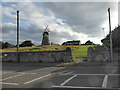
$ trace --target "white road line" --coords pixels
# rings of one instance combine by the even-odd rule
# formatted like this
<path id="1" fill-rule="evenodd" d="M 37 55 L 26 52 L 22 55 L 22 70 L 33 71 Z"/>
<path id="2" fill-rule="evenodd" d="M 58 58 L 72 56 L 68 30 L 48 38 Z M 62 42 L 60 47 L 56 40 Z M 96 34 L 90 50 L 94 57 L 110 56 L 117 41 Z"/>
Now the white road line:
<path id="1" fill-rule="evenodd" d="M 33 71 L 43 70 L 47 69 L 56 68 L 54 67 L 47 67 L 49 68 L 45 68 L 34 70 Z"/>
<path id="2" fill-rule="evenodd" d="M 25 84 L 27 84 L 38 80 L 49 76 L 53 74 L 48 74 L 44 76 L 42 76 L 40 77 L 32 80 L 24 83 Z"/>
<path id="3" fill-rule="evenodd" d="M 107 75 L 105 74 L 68 74 L 71 75 L 94 75 L 98 76 L 103 75 Z M 112 75 L 112 76 L 116 75 L 120 75 L 120 74 L 106 74 L 108 75 Z M 64 74 L 59 74 L 62 75 L 66 75 Z"/>
<path id="4" fill-rule="evenodd" d="M 16 77 L 21 76 L 25 74 L 34 74 L 36 73 L 32 73 L 28 72 L 29 73 L 26 72 L 18 75 L 17 75 L 5 78 L 0 80 L 1 81 L 9 79 Z M 56 67 L 50 67 L 46 68 L 34 70 L 32 71 L 44 70 L 53 68 L 57 68 Z M 61 67 L 59 68 L 58 69 L 66 68 L 65 67 Z M 5 73 L 7 73 L 6 71 Z"/>
<path id="5" fill-rule="evenodd" d="M 20 85 L 17 83 L 10 83 L 4 82 L 0 82 L 2 84 L 13 85 Z"/>
<path id="6" fill-rule="evenodd" d="M 11 72 L 2 72 L 2 74 L 13 73 Z"/>
<path id="7" fill-rule="evenodd" d="M 5 74 L 9 72 L 7 72 L 2 72 L 2 74 Z"/>
<path id="8" fill-rule="evenodd" d="M 37 72 L 41 70 L 52 69 L 52 68 L 56 68 L 57 70 L 65 68 L 66 67 L 56 67 L 58 68 L 54 67 L 48 67 L 50 68 L 45 68 L 34 70 L 26 72 L 27 73 L 36 72 L 37 70 Z"/>
<path id="9" fill-rule="evenodd" d="M 61 85 L 62 86 L 69 82 L 71 80 L 78 75 L 76 75 L 75 73 L 75 75 L 69 78 L 59 85 Z"/>
<path id="10" fill-rule="evenodd" d="M 1 80 L 0 81 L 6 80 L 9 79 L 16 77 L 21 76 L 27 73 L 23 73 L 18 75 L 17 75 L 5 78 Z"/>
<path id="11" fill-rule="evenodd" d="M 102 88 L 103 90 L 103 87 L 83 87 L 71 86 L 57 86 L 55 85 L 51 87 L 56 88 L 86 88 L 90 89 L 91 88 L 101 89 Z"/>
<path id="12" fill-rule="evenodd" d="M 107 87 L 108 75 L 105 75 L 102 85 L 102 87 L 106 88 Z"/>
<path id="13" fill-rule="evenodd" d="M 28 74 L 37 74 L 35 73 L 25 73 Z"/>
<path id="14" fill-rule="evenodd" d="M 43 70 L 55 68 L 57 67 L 47 67 L 49 68 L 44 68 L 40 69 L 32 70 L 32 72 L 35 71 Z M 61 69 L 66 67 L 58 67 L 58 69 Z M 31 71 L 30 70 L 30 72 L 31 72 Z"/>
<path id="15" fill-rule="evenodd" d="M 54 68 L 56 67 L 47 67 L 49 68 L 44 68 L 33 70 L 26 72 L 27 73 L 33 72 L 36 71 L 44 70 Z"/>
<path id="16" fill-rule="evenodd" d="M 69 75 L 73 73 L 74 72 L 70 72 L 62 74 L 63 75 Z M 60 75 L 61 75 L 61 74 L 60 73 Z"/>
<path id="17" fill-rule="evenodd" d="M 32 71 L 36 71 L 48 69 L 54 68 L 56 67 L 47 67 L 49 68 L 45 68 L 34 70 Z"/>

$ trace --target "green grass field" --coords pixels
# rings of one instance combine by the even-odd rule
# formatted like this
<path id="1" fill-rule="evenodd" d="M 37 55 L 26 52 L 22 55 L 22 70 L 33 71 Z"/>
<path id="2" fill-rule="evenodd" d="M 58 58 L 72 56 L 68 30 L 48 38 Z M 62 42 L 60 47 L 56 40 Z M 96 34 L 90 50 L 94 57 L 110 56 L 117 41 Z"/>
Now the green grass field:
<path id="1" fill-rule="evenodd" d="M 22 52 L 38 51 L 47 51 L 60 50 L 64 50 L 68 47 L 70 47 L 72 50 L 72 54 L 74 58 L 86 57 L 87 55 L 87 51 L 88 47 L 92 47 L 99 48 L 99 46 L 93 45 L 87 45 L 73 46 L 68 46 L 54 45 L 43 45 L 45 46 L 41 46 L 27 47 L 20 47 L 19 51 Z M 3 52 L 16 52 L 16 48 L 10 48 L 8 49 L 0 49 L 1 54 Z"/>
<path id="2" fill-rule="evenodd" d="M 86 57 L 87 55 L 87 51 L 88 47 L 94 47 L 96 45 L 85 45 L 81 46 L 77 48 L 72 50 L 72 54 L 74 58 Z"/>

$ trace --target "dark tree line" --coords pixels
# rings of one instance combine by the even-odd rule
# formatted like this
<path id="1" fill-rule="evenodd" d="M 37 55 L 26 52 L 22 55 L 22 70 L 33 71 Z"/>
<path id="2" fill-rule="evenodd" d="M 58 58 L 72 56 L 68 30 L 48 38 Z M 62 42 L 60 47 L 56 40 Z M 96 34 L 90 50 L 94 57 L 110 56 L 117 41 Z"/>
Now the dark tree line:
<path id="1" fill-rule="evenodd" d="M 112 38 L 113 44 L 113 48 L 120 48 L 120 26 L 116 27 L 112 32 Z M 110 39 L 109 41 L 110 35 L 109 34 L 105 37 L 107 38 L 105 38 L 100 41 L 106 45 L 106 46 L 110 47 Z"/>
<path id="2" fill-rule="evenodd" d="M 31 42 L 33 41 L 28 40 L 23 42 L 18 46 L 23 47 L 27 47 L 36 46 Z"/>
<path id="3" fill-rule="evenodd" d="M 15 46 L 7 42 L 3 43 L 5 42 L 0 41 L 0 49 L 9 48 L 15 47 Z"/>
<path id="4" fill-rule="evenodd" d="M 17 46 L 18 45 L 13 45 L 8 42 L 5 42 L 5 43 L 1 41 L 0 42 L 0 49 L 8 48 L 12 48 Z M 36 46 L 31 42 L 33 41 L 27 40 L 23 42 L 18 46 L 21 47 L 27 47 Z"/>

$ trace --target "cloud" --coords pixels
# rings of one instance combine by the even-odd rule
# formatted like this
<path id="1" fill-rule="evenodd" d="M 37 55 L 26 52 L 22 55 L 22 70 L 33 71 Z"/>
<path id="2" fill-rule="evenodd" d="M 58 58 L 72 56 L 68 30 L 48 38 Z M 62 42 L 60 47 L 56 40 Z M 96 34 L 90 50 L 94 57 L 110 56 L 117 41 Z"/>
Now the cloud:
<path id="1" fill-rule="evenodd" d="M 3 9 L 4 21 L 2 26 L 3 36 L 3 40 L 7 40 L 7 38 L 11 38 L 11 42 L 12 40 L 12 35 L 16 33 L 16 10 L 20 9 L 20 37 L 21 41 L 31 39 L 29 40 L 33 40 L 36 44 L 40 44 L 41 38 L 42 38 L 42 34 L 47 24 L 48 25 L 49 25 L 48 29 L 50 32 L 50 41 L 54 42 L 55 43 L 61 43 L 67 40 L 81 40 L 82 42 L 83 43 L 88 40 L 88 38 L 92 40 L 96 43 L 100 43 L 100 40 L 103 38 L 102 33 L 102 27 L 106 22 L 108 19 L 107 14 L 107 10 L 108 6 L 111 6 L 113 11 L 115 11 L 115 3 L 106 3 L 108 2 L 100 3 L 87 3 L 83 2 L 65 3 L 55 3 L 57 2 L 51 3 L 43 3 L 23 2 L 19 2 L 17 3 L 11 3 L 9 6 L 5 5 L 4 4 Z M 11 20 L 6 20 L 6 18 L 8 18 Z"/>
<path id="2" fill-rule="evenodd" d="M 35 26 L 31 26 L 26 29 L 21 27 L 20 27 L 19 31 L 20 37 L 20 43 L 26 40 L 32 40 L 34 42 L 35 40 L 35 43 L 40 45 L 40 42 L 42 37 L 41 36 L 42 30 L 40 30 L 36 27 L 35 29 Z M 2 37 L 3 41 L 5 41 L 6 43 L 6 41 L 10 42 L 14 44 L 16 44 L 16 40 L 18 40 L 16 38 L 17 34 L 16 25 L 12 23 L 3 23 L 2 28 Z"/>
<path id="3" fill-rule="evenodd" d="M 5 17 L 10 17 L 12 19 L 16 19 L 16 17 L 15 13 L 13 15 L 13 11 L 14 13 L 15 11 L 14 8 L 8 7 L 2 7 L 2 16 Z"/>
<path id="4" fill-rule="evenodd" d="M 1 37 L 2 35 L 2 41 L 7 42 L 11 42 L 9 43 L 15 44 L 16 42 L 16 30 L 15 32 L 16 28 L 16 25 L 13 23 L 7 22 L 9 23 L 3 23 L 1 29 L 2 27 L 2 32 Z"/>
<path id="5" fill-rule="evenodd" d="M 44 3 L 45 6 L 49 9 L 54 12 L 56 18 L 57 17 L 63 19 L 68 25 L 72 27 L 75 31 L 80 32 L 87 34 L 91 34 L 92 36 L 92 31 L 94 36 L 95 33 L 93 33 L 99 31 L 97 30 L 99 29 L 95 29 L 97 28 L 101 29 L 101 25 L 108 19 L 107 14 L 107 9 L 110 5 L 113 11 L 116 8 L 112 6 L 116 4 L 115 3 L 101 2 L 97 3 L 99 2 L 90 3 L 84 2 L 76 2 L 78 3 L 74 2 L 76 3 Z"/>
<path id="6" fill-rule="evenodd" d="M 2 34 L 4 34 L 11 33 L 15 31 L 16 25 L 12 23 L 8 22 L 10 23 L 3 23 L 2 26 Z"/>

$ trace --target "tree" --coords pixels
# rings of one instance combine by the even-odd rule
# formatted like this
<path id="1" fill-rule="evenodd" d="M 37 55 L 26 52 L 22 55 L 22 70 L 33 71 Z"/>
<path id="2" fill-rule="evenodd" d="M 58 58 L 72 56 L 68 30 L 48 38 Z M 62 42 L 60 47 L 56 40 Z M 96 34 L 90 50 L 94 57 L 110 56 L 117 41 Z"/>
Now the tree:
<path id="1" fill-rule="evenodd" d="M 3 48 L 9 48 L 13 45 L 11 44 L 7 42 L 6 41 L 3 45 Z"/>
<path id="2" fill-rule="evenodd" d="M 18 46 L 23 47 L 30 47 L 35 45 L 29 40 L 23 42 Z"/>
<path id="3" fill-rule="evenodd" d="M 113 48 L 120 48 L 120 26 L 116 27 L 112 32 L 112 36 Z M 108 47 L 110 47 L 110 40 L 109 39 L 110 37 L 109 33 L 105 38 L 100 41 L 103 43 Z"/>
<path id="4" fill-rule="evenodd" d="M 3 49 L 4 48 L 4 44 L 1 40 L 0 42 L 0 49 Z"/>
<path id="5" fill-rule="evenodd" d="M 84 44 L 87 45 L 94 45 L 94 43 L 89 40 Z"/>

